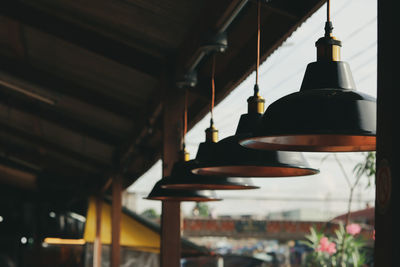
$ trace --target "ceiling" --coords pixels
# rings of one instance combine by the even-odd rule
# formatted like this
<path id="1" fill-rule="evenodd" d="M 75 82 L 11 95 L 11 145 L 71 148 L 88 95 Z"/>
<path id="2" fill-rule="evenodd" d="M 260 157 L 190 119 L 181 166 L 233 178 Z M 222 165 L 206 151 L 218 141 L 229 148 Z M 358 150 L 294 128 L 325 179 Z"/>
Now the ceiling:
<path id="1" fill-rule="evenodd" d="M 217 32 L 240 4 L 246 4 L 227 30 L 229 47 L 225 53 L 218 54 L 216 58 L 216 102 L 220 101 L 254 70 L 256 59 L 256 1 L 224 0 L 217 1 L 175 0 L 85 0 L 79 1 L 57 0 L 6 0 L 0 11 L 0 183 L 31 191 L 50 192 L 57 197 L 60 192 L 72 196 L 86 195 L 102 188 L 113 174 L 123 174 L 125 185 L 129 185 L 144 173 L 162 154 L 162 100 L 164 95 L 177 90 L 174 85 L 178 73 L 184 72 L 193 62 L 205 38 Z M 264 61 L 306 19 L 325 2 L 320 0 L 282 0 L 262 2 L 262 17 L 261 54 Z M 207 56 L 197 65 L 198 85 L 190 90 L 188 114 L 190 128 L 206 114 L 209 103 L 211 60 Z"/>

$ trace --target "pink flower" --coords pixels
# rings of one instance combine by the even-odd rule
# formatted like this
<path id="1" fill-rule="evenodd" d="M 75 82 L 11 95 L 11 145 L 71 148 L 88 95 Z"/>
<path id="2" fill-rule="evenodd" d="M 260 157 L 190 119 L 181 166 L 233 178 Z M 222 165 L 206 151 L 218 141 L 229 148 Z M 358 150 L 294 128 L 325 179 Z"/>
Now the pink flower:
<path id="1" fill-rule="evenodd" d="M 327 237 L 323 237 L 322 239 L 321 237 L 319 244 L 320 242 L 320 247 L 322 248 L 326 248 L 329 244 L 330 243 Z"/>
<path id="2" fill-rule="evenodd" d="M 356 235 L 360 233 L 361 231 L 361 226 L 358 224 L 350 224 L 348 225 L 347 225 L 346 229 L 347 233 L 351 234 L 352 235 Z"/>
<path id="3" fill-rule="evenodd" d="M 336 251 L 336 244 L 332 242 L 331 242 L 328 247 L 327 251 L 329 255 L 333 255 L 332 254 L 336 253 L 337 249 Z"/>
<path id="4" fill-rule="evenodd" d="M 336 244 L 332 242 L 329 242 L 328 238 L 326 237 L 324 237 L 320 239 L 319 245 L 317 249 L 316 249 L 317 251 L 326 252 L 330 255 L 336 253 Z"/>

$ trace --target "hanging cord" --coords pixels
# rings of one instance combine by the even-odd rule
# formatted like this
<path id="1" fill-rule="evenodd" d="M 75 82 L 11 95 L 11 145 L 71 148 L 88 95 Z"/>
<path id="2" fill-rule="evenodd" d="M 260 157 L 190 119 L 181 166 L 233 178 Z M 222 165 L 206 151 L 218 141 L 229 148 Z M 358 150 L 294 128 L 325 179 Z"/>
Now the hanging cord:
<path id="1" fill-rule="evenodd" d="M 182 150 L 185 150 L 186 145 L 185 140 L 186 135 L 187 131 L 187 118 L 188 100 L 188 94 L 187 90 L 185 90 L 184 101 L 184 105 L 183 120 L 183 124 L 182 141 Z"/>
<path id="2" fill-rule="evenodd" d="M 330 16 L 330 0 L 327 0 L 327 22 L 330 22 L 331 21 Z"/>
<path id="3" fill-rule="evenodd" d="M 256 84 L 258 84 L 259 73 L 260 55 L 260 10 L 261 2 L 260 0 L 258 1 L 257 10 L 257 55 L 256 72 Z"/>
<path id="4" fill-rule="evenodd" d="M 211 90 L 212 88 L 211 95 L 211 100 L 210 111 L 211 115 L 210 124 L 212 127 L 214 123 L 213 116 L 213 112 L 215 100 L 215 53 L 213 56 L 212 65 L 212 69 L 211 86 Z"/>
<path id="5" fill-rule="evenodd" d="M 218 142 L 218 131 L 214 126 L 214 121 L 213 112 L 215 101 L 215 67 L 216 57 L 214 53 L 212 60 L 212 64 L 211 83 L 211 94 L 210 113 L 211 117 L 210 122 L 210 127 L 205 130 L 206 136 L 206 142 L 211 142 L 215 143 Z"/>
<path id="6" fill-rule="evenodd" d="M 330 15 L 330 0 L 327 0 L 327 20 L 325 26 L 325 35 L 326 37 L 330 37 L 332 32 L 333 28 Z"/>
<path id="7" fill-rule="evenodd" d="M 256 49 L 257 47 L 256 56 L 257 54 L 256 63 L 256 76 L 254 88 L 254 95 L 250 97 L 247 99 L 248 105 L 248 113 L 257 114 L 262 114 L 264 111 L 264 106 L 265 102 L 264 98 L 261 97 L 259 93 L 259 87 L 258 83 L 259 79 L 260 54 L 261 24 L 261 0 L 258 0 L 257 5 L 257 44 Z"/>
<path id="8" fill-rule="evenodd" d="M 261 2 L 262 1 L 258 0 L 257 5 L 257 51 L 256 70 L 256 79 L 254 89 L 254 96 L 257 96 L 259 93 L 259 88 L 258 84 L 259 76 L 260 54 L 260 27 L 261 29 L 260 23 L 260 18 Z"/>

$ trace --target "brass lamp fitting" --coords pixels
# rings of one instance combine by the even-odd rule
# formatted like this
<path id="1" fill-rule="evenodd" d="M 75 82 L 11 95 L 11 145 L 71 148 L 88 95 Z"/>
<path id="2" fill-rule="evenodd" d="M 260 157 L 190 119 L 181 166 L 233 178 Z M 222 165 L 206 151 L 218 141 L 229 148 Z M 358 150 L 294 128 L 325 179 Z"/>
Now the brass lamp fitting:
<path id="1" fill-rule="evenodd" d="M 316 43 L 317 51 L 317 61 L 340 61 L 340 53 L 341 41 L 336 38 L 332 35 L 332 23 L 328 21 L 325 26 L 325 36 L 320 38 Z"/>
<path id="2" fill-rule="evenodd" d="M 180 160 L 184 162 L 186 162 L 190 160 L 190 155 L 188 151 L 184 148 L 182 148 L 184 149 L 180 151 Z"/>
<path id="3" fill-rule="evenodd" d="M 248 113 L 254 113 L 263 114 L 264 111 L 265 99 L 262 97 L 257 93 L 256 95 L 252 96 L 247 99 L 248 105 Z"/>
<path id="4" fill-rule="evenodd" d="M 257 113 L 258 114 L 263 114 L 264 110 L 265 99 L 261 96 L 260 97 L 258 84 L 255 84 L 254 89 L 254 95 L 252 96 L 247 99 L 248 105 L 248 113 L 251 114 Z"/>
<path id="5" fill-rule="evenodd" d="M 218 142 L 218 131 L 214 126 L 212 122 L 210 126 L 210 127 L 205 130 L 206 136 L 206 142 L 211 143 L 209 142 L 216 143 Z"/>

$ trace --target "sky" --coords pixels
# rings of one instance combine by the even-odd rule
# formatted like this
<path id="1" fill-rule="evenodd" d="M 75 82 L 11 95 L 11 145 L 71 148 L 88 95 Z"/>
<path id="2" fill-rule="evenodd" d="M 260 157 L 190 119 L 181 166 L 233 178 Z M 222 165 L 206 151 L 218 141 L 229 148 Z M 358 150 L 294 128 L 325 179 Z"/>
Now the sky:
<path id="1" fill-rule="evenodd" d="M 265 216 L 271 212 L 301 209 L 312 210 L 325 214 L 327 218 L 347 211 L 347 200 L 349 196 L 349 187 L 337 161 L 342 163 L 348 177 L 354 182 L 353 167 L 364 158 L 364 153 L 303 153 L 311 166 L 320 170 L 320 174 L 306 177 L 286 178 L 253 178 L 253 182 L 262 188 L 256 190 L 234 191 L 217 191 L 218 195 L 225 200 L 218 202 L 207 202 L 216 215 L 250 215 Z M 336 0 L 331 2 L 331 18 L 334 27 L 333 35 L 342 41 L 341 60 L 349 62 L 357 90 L 375 97 L 377 93 L 377 4 L 376 0 Z M 324 34 L 324 26 L 326 19 L 326 5 L 324 5 L 294 32 L 260 67 L 260 74 L 259 79 L 260 93 L 266 100 L 266 107 L 281 97 L 299 90 L 307 64 L 316 60 L 315 41 Z M 256 73 L 252 73 L 247 79 L 234 90 L 220 103 L 214 108 L 214 122 L 219 131 L 219 140 L 234 134 L 241 114 L 246 113 L 247 109 L 247 98 L 252 94 Z M 160 160 L 127 190 L 138 194 L 137 209 L 139 213 L 149 208 L 153 208 L 160 212 L 162 204 L 158 201 L 142 200 L 161 177 L 162 169 L 162 164 Z M 196 154 L 199 143 L 204 141 L 205 136 L 204 131 L 208 126 L 210 117 L 208 115 L 189 131 L 186 137 L 186 147 L 193 159 Z M 373 204 L 375 193 L 374 183 L 368 188 L 368 178 L 364 176 L 355 193 L 355 202 L 352 206 L 353 210 L 364 208 L 367 203 Z M 184 214 L 189 214 L 195 203 L 186 202 L 181 205 Z"/>

